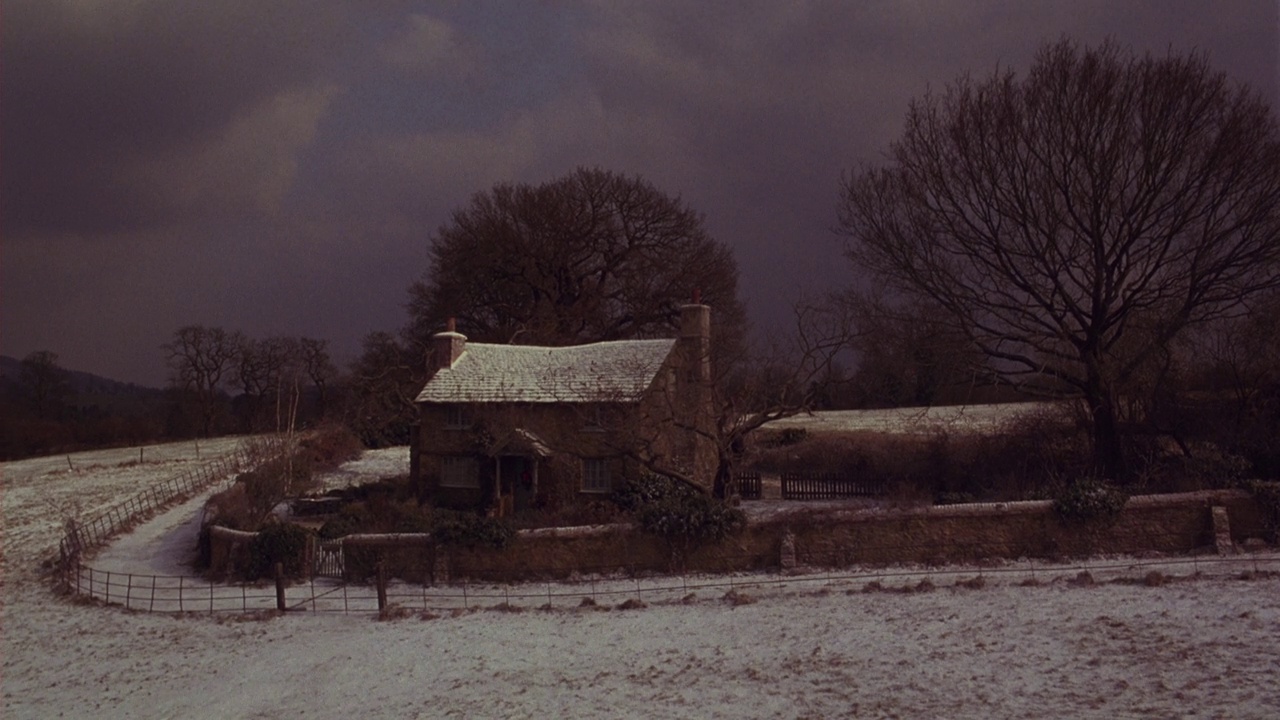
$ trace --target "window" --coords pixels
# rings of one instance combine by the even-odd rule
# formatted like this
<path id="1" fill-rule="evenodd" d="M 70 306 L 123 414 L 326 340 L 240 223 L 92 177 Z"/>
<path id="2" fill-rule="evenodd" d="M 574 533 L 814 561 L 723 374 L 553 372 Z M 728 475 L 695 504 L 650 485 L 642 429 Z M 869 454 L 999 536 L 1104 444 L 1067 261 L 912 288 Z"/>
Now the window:
<path id="1" fill-rule="evenodd" d="M 480 486 L 477 460 L 473 457 L 453 456 L 446 456 L 441 459 L 440 485 L 444 487 L 465 488 L 473 488 L 478 489 Z"/>
<path id="2" fill-rule="evenodd" d="M 605 413 L 602 405 L 596 404 L 588 406 L 584 409 L 584 422 L 583 431 L 600 432 L 605 431 Z"/>
<path id="3" fill-rule="evenodd" d="M 445 419 L 445 429 L 468 429 L 471 425 L 471 420 L 466 407 L 462 405 L 448 405 L 445 410 L 446 414 Z"/>
<path id="4" fill-rule="evenodd" d="M 605 493 L 610 492 L 610 474 L 607 460 L 602 458 L 588 458 L 583 460 L 582 492 Z"/>

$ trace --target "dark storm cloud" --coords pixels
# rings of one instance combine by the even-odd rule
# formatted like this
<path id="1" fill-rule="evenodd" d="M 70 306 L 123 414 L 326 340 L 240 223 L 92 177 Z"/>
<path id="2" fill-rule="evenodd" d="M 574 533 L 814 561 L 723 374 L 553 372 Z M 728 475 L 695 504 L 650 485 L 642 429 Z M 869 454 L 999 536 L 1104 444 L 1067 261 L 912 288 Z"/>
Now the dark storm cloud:
<path id="1" fill-rule="evenodd" d="M 308 88 L 341 46 L 341 14 L 307 2 L 70 2 L 35 0 L 5 3 L 3 46 L 3 123 L 5 147 L 2 208 L 7 238 L 66 231 L 89 234 L 142 228 L 194 208 L 170 187 L 176 174 L 198 175 L 211 171 L 197 163 L 201 150 L 220 141 L 231 125 L 246 118 L 284 90 Z"/>
<path id="2" fill-rule="evenodd" d="M 666 2 L 423 3 L 311 2 L 35 0 L 5 3 L 0 89 L 5 257 L 0 266 L 0 351 L 14 356 L 49 347 L 69 366 L 155 383 L 164 379 L 157 347 L 182 323 L 217 324 L 253 335 L 304 334 L 329 339 L 340 358 L 354 354 L 364 333 L 400 327 L 407 285 L 426 270 L 428 238 L 474 193 L 500 182 L 541 182 L 585 165 L 640 175 L 704 213 L 710 231 L 735 249 L 752 320 L 764 330 L 785 327 L 793 299 L 842 286 L 853 276 L 831 232 L 840 176 L 859 163 L 878 162 L 899 130 L 909 101 L 967 71 L 982 77 L 1000 66 L 1025 71 L 1040 44 L 1067 35 L 1092 45 L 1109 36 L 1142 52 L 1203 50 L 1213 66 L 1277 99 L 1277 8 L 1271 0 L 1228 2 L 1090 0 L 983 2 Z"/>

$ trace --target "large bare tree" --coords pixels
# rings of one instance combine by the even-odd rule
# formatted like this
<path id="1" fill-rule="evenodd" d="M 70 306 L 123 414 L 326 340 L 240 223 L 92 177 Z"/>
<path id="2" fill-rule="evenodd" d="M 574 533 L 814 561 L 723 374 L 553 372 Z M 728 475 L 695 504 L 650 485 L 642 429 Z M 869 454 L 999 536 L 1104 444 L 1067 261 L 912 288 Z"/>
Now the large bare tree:
<path id="1" fill-rule="evenodd" d="M 202 436 L 211 435 L 217 410 L 218 397 L 224 382 L 231 376 L 243 341 L 239 334 L 219 327 L 192 325 L 176 329 L 172 341 L 162 346 L 171 375 L 173 385 L 194 395 L 200 414 Z"/>
<path id="2" fill-rule="evenodd" d="M 742 338 L 745 314 L 737 295 L 737 267 L 730 248 L 709 236 L 699 214 L 644 180 L 597 169 L 580 169 L 568 175 L 536 186 L 501 184 L 477 195 L 431 238 L 431 266 L 425 277 L 410 288 L 411 339 L 422 343 L 454 316 L 460 331 L 479 342 L 556 345 L 668 335 L 677 327 L 680 306 L 696 288 L 716 310 L 716 331 L 723 347 Z"/>
<path id="3" fill-rule="evenodd" d="M 1065 39 L 1042 49 L 1025 77 L 1003 69 L 980 81 L 964 77 L 910 105 L 903 136 L 891 146 L 887 166 L 855 170 L 844 182 L 839 228 L 847 235 L 847 257 L 905 298 L 923 299 L 947 312 L 1008 380 L 1049 389 L 1065 387 L 1085 399 L 1091 414 L 1096 464 L 1100 473 L 1116 478 L 1126 471 L 1116 407 L 1142 369 L 1187 327 L 1241 312 L 1250 297 L 1280 284 L 1280 132 L 1268 105 L 1249 89 L 1232 84 L 1198 55 L 1138 56 L 1109 42 L 1092 50 Z"/>

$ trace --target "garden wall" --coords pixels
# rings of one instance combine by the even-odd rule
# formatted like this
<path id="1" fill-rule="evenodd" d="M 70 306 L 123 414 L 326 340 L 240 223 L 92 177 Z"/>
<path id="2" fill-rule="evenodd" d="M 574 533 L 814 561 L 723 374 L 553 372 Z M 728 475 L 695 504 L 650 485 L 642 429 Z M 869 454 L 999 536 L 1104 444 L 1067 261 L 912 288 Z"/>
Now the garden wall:
<path id="1" fill-rule="evenodd" d="M 838 567 L 858 565 L 975 563 L 993 559 L 1026 557 L 1055 558 L 1102 554 L 1181 553 L 1215 546 L 1212 507 L 1226 507 L 1235 544 L 1265 536 L 1265 519 L 1254 498 L 1241 490 L 1132 497 L 1114 524 L 1105 527 L 1063 524 L 1047 501 L 851 511 L 795 505 L 765 519 L 752 521 L 743 533 L 724 542 L 685 553 L 676 552 L 659 539 L 624 525 L 522 531 L 505 550 L 432 547 L 426 536 L 407 537 L 399 544 L 384 538 L 372 544 L 352 535 L 344 540 L 346 579 L 366 580 L 380 558 L 389 575 L 419 582 L 445 582 L 456 579 L 507 581 L 560 578 L 583 574 L 623 572 L 634 574 L 673 571 L 717 573 L 781 568 L 789 566 Z M 233 539 L 220 532 L 212 535 L 213 558 L 231 558 L 230 549 L 215 546 Z"/>

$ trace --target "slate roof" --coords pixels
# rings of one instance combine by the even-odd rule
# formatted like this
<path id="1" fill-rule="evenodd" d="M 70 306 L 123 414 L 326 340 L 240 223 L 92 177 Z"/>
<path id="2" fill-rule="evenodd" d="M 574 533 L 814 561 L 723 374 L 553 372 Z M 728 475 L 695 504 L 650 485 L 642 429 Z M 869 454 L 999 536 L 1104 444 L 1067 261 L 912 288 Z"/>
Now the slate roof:
<path id="1" fill-rule="evenodd" d="M 592 402 L 635 402 L 652 382 L 676 343 L 675 339 L 613 341 L 566 347 L 549 347 L 467 343 L 463 352 L 451 368 L 439 370 L 426 384 L 417 397 L 417 402 L 462 403 L 528 402 L 533 403 Z"/>

